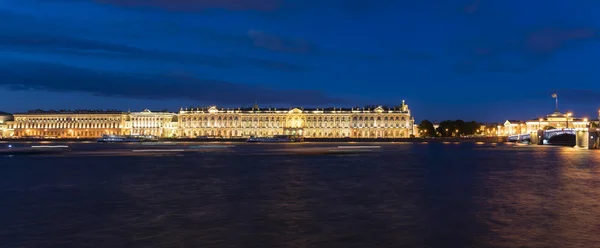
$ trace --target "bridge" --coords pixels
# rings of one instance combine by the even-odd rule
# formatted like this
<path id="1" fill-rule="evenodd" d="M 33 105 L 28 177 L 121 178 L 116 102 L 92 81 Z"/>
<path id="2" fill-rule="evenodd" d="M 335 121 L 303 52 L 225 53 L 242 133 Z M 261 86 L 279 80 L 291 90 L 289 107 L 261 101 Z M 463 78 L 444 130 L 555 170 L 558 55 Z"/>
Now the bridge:
<path id="1" fill-rule="evenodd" d="M 509 142 L 513 142 L 529 140 L 531 144 L 544 145 L 552 145 L 551 138 L 560 136 L 571 135 L 575 136 L 575 146 L 582 148 L 591 149 L 596 149 L 600 148 L 600 129 L 596 128 L 566 128 L 564 129 L 540 130 L 527 133 L 512 135 L 508 136 L 507 139 Z"/>
<path id="2" fill-rule="evenodd" d="M 522 141 L 526 140 L 530 140 L 531 134 L 529 133 L 525 133 L 523 134 L 509 135 L 507 138 L 508 141 L 511 142 Z"/>

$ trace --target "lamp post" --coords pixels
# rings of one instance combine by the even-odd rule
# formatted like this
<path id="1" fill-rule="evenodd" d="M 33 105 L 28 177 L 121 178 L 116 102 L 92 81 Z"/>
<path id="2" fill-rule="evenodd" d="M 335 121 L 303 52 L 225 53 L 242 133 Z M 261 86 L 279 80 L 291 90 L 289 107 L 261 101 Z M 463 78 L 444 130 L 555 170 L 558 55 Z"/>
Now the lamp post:
<path id="1" fill-rule="evenodd" d="M 566 127 L 568 130 L 569 126 L 569 119 L 572 115 L 572 113 L 567 113 L 566 123 Z"/>

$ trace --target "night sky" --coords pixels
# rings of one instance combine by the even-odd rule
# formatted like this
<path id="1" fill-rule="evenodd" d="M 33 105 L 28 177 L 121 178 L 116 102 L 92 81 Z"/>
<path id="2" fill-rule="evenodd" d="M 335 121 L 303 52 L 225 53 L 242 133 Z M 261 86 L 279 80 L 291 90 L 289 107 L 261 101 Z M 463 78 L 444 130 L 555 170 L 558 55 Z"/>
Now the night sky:
<path id="1" fill-rule="evenodd" d="M 256 100 L 263 107 L 345 107 L 369 105 L 398 105 L 405 99 L 417 120 L 472 119 L 480 121 L 502 121 L 508 119 L 532 119 L 552 112 L 555 108 L 551 93 L 558 93 L 560 109 L 573 111 L 576 116 L 596 118 L 600 102 L 600 1 L 592 0 L 309 0 L 2 0 L 0 6 L 0 111 L 18 112 L 30 109 L 103 108 L 141 110 L 145 108 L 177 110 L 181 107 L 216 105 L 226 107 L 252 106 Z"/>

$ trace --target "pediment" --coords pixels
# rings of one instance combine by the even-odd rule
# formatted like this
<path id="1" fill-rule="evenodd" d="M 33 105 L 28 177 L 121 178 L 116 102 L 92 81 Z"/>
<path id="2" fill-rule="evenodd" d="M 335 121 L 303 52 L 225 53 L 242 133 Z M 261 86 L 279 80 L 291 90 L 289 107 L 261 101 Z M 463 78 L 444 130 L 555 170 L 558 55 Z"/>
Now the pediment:
<path id="1" fill-rule="evenodd" d="M 385 110 L 380 106 L 376 108 L 375 107 L 374 112 L 379 113 L 381 113 Z"/>
<path id="2" fill-rule="evenodd" d="M 209 108 L 208 111 L 210 113 L 217 113 L 218 111 L 217 107 L 215 106 L 213 106 Z"/>
<path id="3" fill-rule="evenodd" d="M 302 113 L 302 110 L 301 110 L 297 108 L 294 108 L 289 111 L 288 112 L 288 113 L 293 114 L 297 114 Z"/>

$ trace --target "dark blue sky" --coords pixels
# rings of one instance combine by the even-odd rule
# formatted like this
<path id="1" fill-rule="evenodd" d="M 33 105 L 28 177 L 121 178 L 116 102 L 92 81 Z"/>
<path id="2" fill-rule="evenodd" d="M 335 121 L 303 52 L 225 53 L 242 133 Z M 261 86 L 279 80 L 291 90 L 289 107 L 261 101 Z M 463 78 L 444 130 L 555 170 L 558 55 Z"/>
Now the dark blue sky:
<path id="1" fill-rule="evenodd" d="M 256 100 L 264 107 L 313 106 L 361 106 L 366 104 L 395 105 L 406 99 L 417 120 L 472 119 L 483 121 L 501 121 L 507 119 L 530 119 L 552 112 L 555 106 L 551 93 L 558 92 L 562 110 L 571 110 L 578 116 L 595 117 L 600 103 L 600 33 L 600 2 L 595 0 L 548 0 L 542 1 L 504 0 L 138 0 L 3 0 L 0 6 L 0 110 L 15 112 L 38 108 L 108 108 L 140 110 L 212 105 L 228 107 L 249 106 Z"/>

